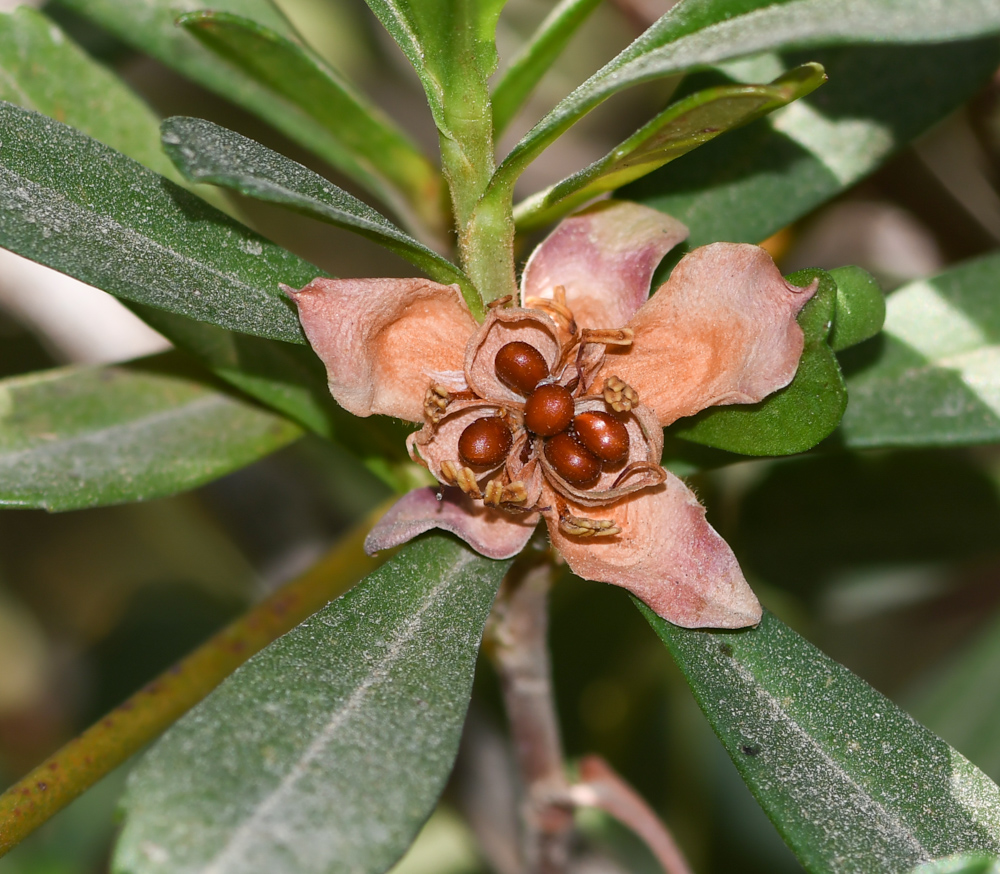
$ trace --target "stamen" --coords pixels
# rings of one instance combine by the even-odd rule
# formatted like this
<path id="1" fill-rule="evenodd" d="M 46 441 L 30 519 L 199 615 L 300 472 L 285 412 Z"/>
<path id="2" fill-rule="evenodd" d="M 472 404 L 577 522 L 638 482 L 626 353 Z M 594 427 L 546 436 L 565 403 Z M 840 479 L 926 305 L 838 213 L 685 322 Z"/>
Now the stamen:
<path id="1" fill-rule="evenodd" d="M 483 500 L 485 505 L 500 509 L 504 505 L 523 505 L 527 500 L 527 493 L 525 485 L 522 481 L 514 481 L 505 485 L 500 477 L 487 483 Z"/>
<path id="2" fill-rule="evenodd" d="M 610 537 L 621 533 L 621 529 L 611 520 L 592 519 L 574 516 L 564 512 L 559 519 L 559 527 L 562 532 L 568 535 L 580 537 Z"/>
<path id="3" fill-rule="evenodd" d="M 603 395 L 606 402 L 615 411 L 621 413 L 630 412 L 639 402 L 639 397 L 637 392 L 617 376 L 612 375 L 605 380 L 603 391 Z"/>
<path id="4" fill-rule="evenodd" d="M 432 383 L 425 394 L 423 407 L 425 416 L 432 424 L 436 424 L 442 419 L 451 400 L 451 393 L 447 387 L 436 383 Z"/>
<path id="5" fill-rule="evenodd" d="M 442 477 L 451 484 L 457 485 L 464 493 L 476 499 L 481 499 L 483 496 L 476 480 L 474 472 L 469 468 L 461 465 L 458 461 L 452 461 L 444 460 L 440 465 Z"/>
<path id="6" fill-rule="evenodd" d="M 625 347 L 633 345 L 634 331 L 628 328 L 610 329 L 593 329 L 583 328 L 580 335 L 580 344 L 593 343 Z"/>
<path id="7" fill-rule="evenodd" d="M 505 306 L 513 300 L 513 295 L 509 294 L 491 301 L 487 304 L 487 308 L 491 310 L 497 308 Z"/>

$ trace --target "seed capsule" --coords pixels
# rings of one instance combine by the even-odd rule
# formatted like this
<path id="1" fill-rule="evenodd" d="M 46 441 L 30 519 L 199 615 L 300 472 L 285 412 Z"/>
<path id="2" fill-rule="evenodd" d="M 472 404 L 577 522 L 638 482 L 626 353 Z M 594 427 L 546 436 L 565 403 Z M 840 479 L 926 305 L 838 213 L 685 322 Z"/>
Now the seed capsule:
<path id="1" fill-rule="evenodd" d="M 572 485 L 582 488 L 587 488 L 596 482 L 602 471 L 602 465 L 599 459 L 575 439 L 570 432 L 564 431 L 547 440 L 544 447 L 545 456 L 557 473 Z"/>
<path id="2" fill-rule="evenodd" d="M 471 467 L 494 467 L 505 459 L 512 446 L 512 434 L 508 425 L 498 417 L 484 417 L 476 420 L 467 426 L 459 438 L 458 445 L 459 456 L 463 462 Z"/>
<path id="3" fill-rule="evenodd" d="M 543 436 L 552 436 L 568 428 L 573 418 L 574 405 L 572 395 L 565 387 L 551 383 L 540 386 L 532 392 L 525 403 L 524 420 L 526 428 L 536 434 Z"/>
<path id="4" fill-rule="evenodd" d="M 520 340 L 505 344 L 499 350 L 495 358 L 495 371 L 497 376 L 505 385 L 521 394 L 526 396 L 534 390 L 540 381 L 549 376 L 549 368 L 540 352 L 533 346 Z"/>
<path id="5" fill-rule="evenodd" d="M 573 426 L 577 440 L 604 463 L 613 464 L 620 462 L 628 455 L 630 444 L 629 434 L 624 424 L 614 416 L 606 412 L 598 411 L 582 412 L 573 419 Z"/>

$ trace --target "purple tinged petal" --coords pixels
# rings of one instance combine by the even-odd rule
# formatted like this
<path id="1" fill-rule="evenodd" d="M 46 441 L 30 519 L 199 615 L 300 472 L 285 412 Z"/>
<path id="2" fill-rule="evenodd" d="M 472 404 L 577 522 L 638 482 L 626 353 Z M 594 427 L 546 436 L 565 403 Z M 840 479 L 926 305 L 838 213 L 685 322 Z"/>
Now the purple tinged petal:
<path id="1" fill-rule="evenodd" d="M 522 304 L 530 307 L 529 298 L 552 298 L 554 286 L 564 286 L 568 303 L 581 327 L 597 328 L 622 327 L 648 299 L 653 272 L 665 254 L 688 236 L 688 230 L 682 223 L 663 213 L 631 202 L 608 200 L 567 218 L 535 249 L 525 267 L 522 283 Z"/>
<path id="2" fill-rule="evenodd" d="M 365 540 L 365 552 L 372 554 L 401 545 L 421 534 L 434 529 L 440 529 L 455 534 L 480 554 L 493 559 L 509 559 L 520 553 L 534 532 L 539 517 L 537 513 L 514 516 L 485 507 L 480 503 L 474 502 L 457 488 L 441 488 L 442 499 L 438 501 L 439 488 L 427 487 L 411 491 L 398 500 L 374 527 Z"/>

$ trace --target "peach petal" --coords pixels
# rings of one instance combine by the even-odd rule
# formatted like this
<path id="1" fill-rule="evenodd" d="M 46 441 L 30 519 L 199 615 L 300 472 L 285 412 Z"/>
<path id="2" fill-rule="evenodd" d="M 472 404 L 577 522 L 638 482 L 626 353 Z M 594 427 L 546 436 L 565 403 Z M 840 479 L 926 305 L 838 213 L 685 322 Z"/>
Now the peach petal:
<path id="1" fill-rule="evenodd" d="M 298 291 L 282 286 L 298 307 L 300 319 L 309 342 L 326 366 L 331 394 L 345 409 L 358 416 L 384 414 L 415 422 L 423 420 L 423 399 L 434 374 L 462 371 L 466 343 L 478 326 L 465 305 L 457 285 L 446 286 L 424 279 L 316 279 Z"/>
<path id="2" fill-rule="evenodd" d="M 717 243 L 694 250 L 680 261 L 668 280 L 629 323 L 634 332 L 634 344 L 626 350 L 609 349 L 597 381 L 615 374 L 637 390 L 641 404 L 654 408 L 662 426 L 716 404 L 755 403 L 792 381 L 803 349 L 804 336 L 794 317 L 815 292 L 816 284 L 801 289 L 786 282 L 768 254 L 759 247 L 745 244 Z"/>
<path id="3" fill-rule="evenodd" d="M 508 404 L 517 409 L 523 408 L 524 397 L 509 388 L 496 377 L 495 358 L 500 348 L 510 342 L 521 341 L 531 345 L 541 353 L 551 371 L 558 363 L 561 349 L 555 326 L 547 316 L 537 311 L 518 308 L 492 309 L 487 319 L 470 341 L 465 356 L 465 371 L 467 383 L 472 390 L 481 397 Z"/>
<path id="4" fill-rule="evenodd" d="M 366 539 L 364 547 L 368 555 L 398 546 L 429 530 L 440 529 L 453 533 L 482 555 L 494 559 L 506 559 L 517 555 L 525 546 L 533 533 L 539 517 L 537 513 L 514 516 L 487 508 L 473 501 L 456 488 L 441 488 L 442 499 L 438 500 L 438 489 L 428 487 L 413 490 L 398 500 L 374 527 Z"/>
<path id="5" fill-rule="evenodd" d="M 522 303 L 533 297 L 552 298 L 554 286 L 562 285 L 566 290 L 568 304 L 580 327 L 611 328 L 624 326 L 648 298 L 653 271 L 665 254 L 688 236 L 688 230 L 682 223 L 663 213 L 631 202 L 607 200 L 563 220 L 535 250 L 526 264 L 522 280 Z"/>
<path id="6" fill-rule="evenodd" d="M 554 513 L 546 513 L 550 538 L 576 575 L 626 588 L 664 619 L 684 627 L 739 628 L 759 624 L 762 608 L 743 576 L 732 550 L 705 519 L 705 510 L 681 480 L 668 473 L 665 484 L 604 507 L 586 508 L 570 505 L 569 513 L 586 518 L 613 520 L 622 530 L 618 536 L 607 538 L 580 538 L 563 534 Z"/>

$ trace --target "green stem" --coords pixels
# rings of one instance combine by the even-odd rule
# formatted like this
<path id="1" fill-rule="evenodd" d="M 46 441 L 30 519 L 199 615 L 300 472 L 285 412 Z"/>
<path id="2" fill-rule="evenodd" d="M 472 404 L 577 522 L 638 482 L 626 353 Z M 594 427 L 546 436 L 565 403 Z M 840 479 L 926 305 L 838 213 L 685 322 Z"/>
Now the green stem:
<path id="1" fill-rule="evenodd" d="M 307 618 L 362 577 L 376 568 L 389 554 L 370 559 L 363 551 L 363 540 L 371 524 L 371 518 L 349 534 L 309 571 L 281 588 L 143 688 L 35 768 L 0 796 L 0 857 L 7 853 L 28 835 L 176 721 L 249 658 Z"/>

